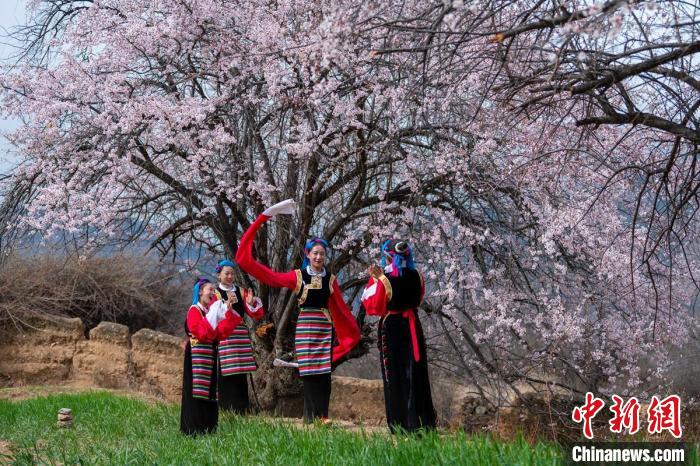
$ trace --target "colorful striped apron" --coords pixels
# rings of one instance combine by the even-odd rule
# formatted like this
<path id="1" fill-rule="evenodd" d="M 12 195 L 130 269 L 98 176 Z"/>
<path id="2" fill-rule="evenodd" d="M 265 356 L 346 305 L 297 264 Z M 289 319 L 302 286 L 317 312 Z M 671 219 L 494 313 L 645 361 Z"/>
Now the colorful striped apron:
<path id="1" fill-rule="evenodd" d="M 191 348 L 192 370 L 192 397 L 209 400 L 216 399 L 216 394 L 210 397 L 212 375 L 215 364 L 215 354 L 213 344 L 197 342 L 194 338 L 190 342 Z"/>
<path id="2" fill-rule="evenodd" d="M 240 323 L 234 330 L 232 334 L 226 339 L 221 341 L 219 345 L 219 357 L 221 368 L 221 374 L 224 376 L 243 373 L 248 373 L 257 370 L 257 366 L 254 356 L 248 329 L 244 323 Z"/>
<path id="3" fill-rule="evenodd" d="M 323 374 L 331 372 L 331 366 L 333 331 L 333 326 L 330 318 L 330 314 L 326 309 L 312 308 L 301 308 L 299 314 L 296 327 L 295 342 L 295 353 L 299 368 L 300 376 Z"/>

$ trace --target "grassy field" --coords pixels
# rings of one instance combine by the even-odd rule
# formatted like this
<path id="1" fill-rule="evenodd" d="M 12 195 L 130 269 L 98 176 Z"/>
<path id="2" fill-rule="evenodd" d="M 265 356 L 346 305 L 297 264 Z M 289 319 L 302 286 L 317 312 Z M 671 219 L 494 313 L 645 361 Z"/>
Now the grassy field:
<path id="1" fill-rule="evenodd" d="M 177 406 L 147 403 L 136 399 L 99 392 L 94 393 L 54 395 L 16 402 L 0 401 L 0 464 L 121 464 L 197 464 L 202 465 L 243 464 L 322 465 L 451 464 L 562 465 L 561 453 L 555 446 L 541 444 L 533 447 L 522 441 L 503 443 L 484 437 L 472 437 L 461 434 L 394 437 L 379 433 L 350 432 L 334 427 L 301 428 L 264 418 L 223 416 L 216 434 L 190 439 L 179 433 L 179 410 Z M 56 426 L 57 412 L 62 406 L 73 409 L 76 425 L 70 429 L 60 429 Z"/>

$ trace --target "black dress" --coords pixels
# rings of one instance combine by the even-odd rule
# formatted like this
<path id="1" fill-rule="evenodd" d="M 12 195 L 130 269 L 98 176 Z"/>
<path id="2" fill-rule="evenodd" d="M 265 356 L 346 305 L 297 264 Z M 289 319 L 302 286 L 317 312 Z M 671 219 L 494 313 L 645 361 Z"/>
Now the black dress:
<path id="1" fill-rule="evenodd" d="M 299 366 L 300 377 L 303 383 L 304 405 L 304 422 L 310 423 L 317 419 L 323 419 L 328 418 L 330 397 L 332 388 L 331 379 L 333 348 L 335 336 L 328 303 L 333 289 L 334 275 L 327 273 L 320 275 L 310 275 L 308 267 L 295 270 L 298 279 L 297 294 L 298 303 L 300 308 L 295 331 L 295 353 Z"/>
<path id="2" fill-rule="evenodd" d="M 218 407 L 216 397 L 218 369 L 215 367 L 211 375 L 211 383 L 207 399 L 204 399 L 193 396 L 193 387 L 192 352 L 191 341 L 192 335 L 186 323 L 185 324 L 185 329 L 189 338 L 185 349 L 183 375 L 181 409 L 180 430 L 187 435 L 193 435 L 210 433 L 216 429 L 218 422 Z M 213 349 L 213 364 L 218 367 L 216 345 L 210 345 Z"/>
<path id="3" fill-rule="evenodd" d="M 410 432 L 423 428 L 434 428 L 436 424 L 436 414 L 433 406 L 429 379 L 425 341 L 423 330 L 417 315 L 417 309 L 422 299 L 423 289 L 422 278 L 416 270 L 404 269 L 402 275 L 397 277 L 387 276 L 390 287 L 390 298 L 386 304 L 387 313 L 379 322 L 378 341 L 383 379 L 387 422 L 391 431 L 395 433 L 400 429 Z"/>

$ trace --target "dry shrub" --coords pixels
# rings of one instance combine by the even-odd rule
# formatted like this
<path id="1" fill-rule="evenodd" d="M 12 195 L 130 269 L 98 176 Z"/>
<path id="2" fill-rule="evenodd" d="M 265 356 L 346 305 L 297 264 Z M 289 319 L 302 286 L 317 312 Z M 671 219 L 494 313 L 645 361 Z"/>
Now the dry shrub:
<path id="1" fill-rule="evenodd" d="M 35 315 L 56 315 L 81 318 L 87 331 L 102 321 L 117 322 L 128 326 L 132 332 L 144 327 L 173 332 L 181 330 L 188 299 L 189 288 L 181 283 L 176 272 L 164 267 L 153 259 L 123 255 L 108 257 L 94 257 L 82 260 L 71 257 L 36 256 L 30 257 L 14 255 L 4 260 L 0 269 L 0 331 L 16 331 Z"/>
<path id="2" fill-rule="evenodd" d="M 502 439 L 511 440 L 521 434 L 529 443 L 535 443 L 542 439 L 546 439 L 562 443 L 577 441 L 581 436 L 581 425 L 573 422 L 571 415 L 574 407 L 583 405 L 584 401 L 581 397 L 570 394 L 551 393 L 543 391 L 537 392 L 522 393 L 511 401 L 510 406 L 501 410 L 494 429 L 497 436 Z M 606 430 L 607 422 L 610 418 L 610 414 L 604 409 L 593 419 L 593 425 L 596 437 Z"/>

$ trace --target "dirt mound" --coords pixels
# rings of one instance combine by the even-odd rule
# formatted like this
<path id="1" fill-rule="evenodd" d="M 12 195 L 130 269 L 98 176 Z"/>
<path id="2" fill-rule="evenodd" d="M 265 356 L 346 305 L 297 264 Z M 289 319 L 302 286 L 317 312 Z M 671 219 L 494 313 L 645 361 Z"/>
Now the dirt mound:
<path id="1" fill-rule="evenodd" d="M 184 346 L 184 339 L 148 329 L 142 329 L 134 334 L 131 339 L 132 345 L 131 356 L 134 378 L 134 385 L 139 389 L 147 393 L 162 397 L 169 401 L 175 402 L 180 400 L 181 394 Z"/>
<path id="2" fill-rule="evenodd" d="M 345 419 L 369 425 L 375 425 L 386 424 L 383 388 L 382 380 L 371 380 L 348 377 L 333 376 L 332 381 L 332 387 L 329 414 L 332 419 Z"/>
<path id="3" fill-rule="evenodd" d="M 130 358 L 130 338 L 128 326 L 107 322 L 103 322 L 89 332 L 89 340 L 78 342 L 73 360 L 73 376 L 76 380 L 90 382 L 95 386 L 109 388 L 129 388 Z"/>
<path id="4" fill-rule="evenodd" d="M 69 378 L 77 345 L 85 340 L 82 321 L 77 318 L 49 317 L 41 317 L 35 316 L 25 323 L 33 330 L 26 332 L 20 332 L 5 338 L 0 346 L 2 353 L 9 356 L 0 359 L 0 383 L 4 386 L 64 381 Z"/>
<path id="5" fill-rule="evenodd" d="M 0 383 L 4 386 L 15 386 L 43 384 L 64 384 L 68 382 L 85 387 L 97 387 L 113 389 L 129 389 L 141 391 L 168 401 L 179 401 L 180 396 L 183 347 L 183 339 L 152 330 L 144 329 L 130 336 L 127 326 L 103 321 L 89 332 L 89 339 L 85 339 L 83 325 L 79 318 L 38 317 L 29 322 L 29 331 L 19 332 L 0 342 L 0 351 L 11 356 L 0 360 Z"/>
<path id="6" fill-rule="evenodd" d="M 0 439 L 0 458 L 1 460 L 4 456 L 8 458 L 12 456 L 11 444 L 8 442 L 4 440 Z"/>
<path id="7" fill-rule="evenodd" d="M 573 422 L 571 415 L 574 408 L 583 404 L 583 400 L 579 397 L 561 393 L 544 393 L 528 392 L 512 398 L 508 403 L 509 407 L 500 409 L 498 413 L 498 418 L 494 424 L 494 429 L 498 436 L 507 439 L 512 439 L 522 433 L 527 440 L 535 442 L 538 438 L 545 438 L 561 442 L 577 440 L 581 435 L 581 426 Z M 601 412 L 594 420 L 594 428 L 598 431 L 602 431 L 607 424 L 609 417 L 606 412 Z"/>

